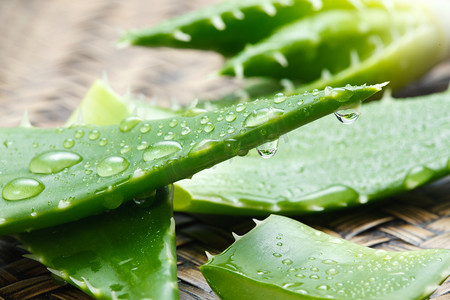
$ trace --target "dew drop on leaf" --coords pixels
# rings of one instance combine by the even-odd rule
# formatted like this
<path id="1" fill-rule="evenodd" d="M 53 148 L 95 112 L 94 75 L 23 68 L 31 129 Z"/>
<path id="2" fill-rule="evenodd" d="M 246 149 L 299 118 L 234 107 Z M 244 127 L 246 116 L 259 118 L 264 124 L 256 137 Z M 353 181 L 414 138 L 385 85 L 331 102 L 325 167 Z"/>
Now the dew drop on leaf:
<path id="1" fill-rule="evenodd" d="M 44 152 L 36 156 L 30 161 L 29 165 L 29 169 L 32 173 L 39 174 L 48 174 L 57 173 L 78 163 L 82 160 L 82 157 L 76 153 L 68 151 L 55 150 L 57 151 L 52 151 Z"/>
<path id="2" fill-rule="evenodd" d="M 122 132 L 127 132 L 133 129 L 141 120 L 139 117 L 133 116 L 129 116 L 121 121 L 119 125 L 119 130 Z"/>
<path id="3" fill-rule="evenodd" d="M 359 117 L 360 113 L 354 109 L 344 109 L 346 110 L 341 110 L 337 112 L 335 112 L 335 115 L 340 122 L 344 124 L 353 124 Z"/>
<path id="4" fill-rule="evenodd" d="M 162 141 L 164 142 L 160 142 L 156 143 L 148 148 L 148 149 L 144 151 L 143 156 L 143 160 L 146 161 L 150 161 L 162 158 L 170 155 L 177 152 L 181 151 L 182 147 L 181 146 L 178 142 L 172 141 Z"/>
<path id="5" fill-rule="evenodd" d="M 129 167 L 130 164 L 128 160 L 122 157 L 118 156 L 111 156 L 106 158 L 99 162 L 96 169 L 97 169 L 97 174 L 102 177 L 106 177 L 115 175 L 125 170 Z"/>
<path id="6" fill-rule="evenodd" d="M 67 139 L 65 139 L 63 143 L 63 147 L 67 149 L 68 149 L 72 148 L 75 144 L 75 141 L 73 139 L 69 138 Z"/>
<path id="7" fill-rule="evenodd" d="M 263 108 L 254 111 L 246 118 L 244 122 L 244 126 L 249 127 L 255 127 L 259 125 L 263 124 L 274 118 L 281 116 L 284 112 L 283 110 L 272 108 Z"/>
<path id="8" fill-rule="evenodd" d="M 272 141 L 261 145 L 256 148 L 259 155 L 263 158 L 267 159 L 273 157 L 277 151 L 279 142 L 278 138 L 277 140 Z"/>
<path id="9" fill-rule="evenodd" d="M 17 178 L 7 183 L 3 189 L 2 193 L 2 197 L 6 200 L 14 201 L 17 200 L 21 200 L 37 196 L 43 191 L 45 187 L 43 183 L 37 180 L 30 178 Z"/>

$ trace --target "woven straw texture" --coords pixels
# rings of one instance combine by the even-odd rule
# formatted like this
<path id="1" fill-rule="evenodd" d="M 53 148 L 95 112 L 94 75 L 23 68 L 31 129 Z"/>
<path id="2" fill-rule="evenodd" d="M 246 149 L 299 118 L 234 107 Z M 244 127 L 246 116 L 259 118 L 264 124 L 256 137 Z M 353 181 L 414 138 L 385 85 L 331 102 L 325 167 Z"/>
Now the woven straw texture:
<path id="1" fill-rule="evenodd" d="M 198 0 L 185 1 L 177 0 L 131 0 L 127 1 L 113 0 L 67 1 L 47 0 L 1 0 L 0 8 L 0 126 L 6 127 L 18 125 L 26 109 L 34 126 L 61 126 L 80 101 L 92 82 L 106 73 L 113 88 L 124 94 L 128 87 L 135 93 L 157 99 L 161 105 L 169 106 L 174 99 L 184 104 L 198 97 L 216 97 L 235 87 L 237 83 L 233 80 L 216 78 L 212 73 L 222 64 L 222 58 L 213 53 L 202 53 L 187 50 L 131 48 L 118 50 L 114 46 L 119 30 L 152 25 L 162 20 L 218 1 Z M 316 219 L 312 216 L 299 219 L 305 223 L 328 233 L 367 246 L 394 251 L 424 248 L 450 248 L 450 177 L 436 183 L 390 199 L 374 207 L 363 207 L 335 215 L 331 213 Z M 214 255 L 222 251 L 233 242 L 231 232 L 243 234 L 253 227 L 252 219 L 196 215 L 176 214 L 177 232 L 178 274 L 181 299 L 218 299 L 211 290 L 197 267 L 206 262 L 205 249 Z M 17 246 L 18 242 L 10 237 L 0 237 L 0 299 L 43 299 L 82 300 L 91 298 L 69 285 L 56 285 L 45 266 L 22 256 L 26 252 Z M 440 65 L 420 82 L 404 90 L 402 95 L 417 95 L 445 89 L 450 80 L 450 60 Z M 430 297 L 437 300 L 450 299 L 450 280 L 448 280 Z"/>

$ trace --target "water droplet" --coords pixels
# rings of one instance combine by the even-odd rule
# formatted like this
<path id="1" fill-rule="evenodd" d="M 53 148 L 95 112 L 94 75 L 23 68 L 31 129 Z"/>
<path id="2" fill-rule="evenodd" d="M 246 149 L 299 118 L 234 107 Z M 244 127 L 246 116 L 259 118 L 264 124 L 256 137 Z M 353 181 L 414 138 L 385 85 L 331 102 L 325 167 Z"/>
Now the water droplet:
<path id="1" fill-rule="evenodd" d="M 121 121 L 119 125 L 119 130 L 122 132 L 127 132 L 131 130 L 138 124 L 142 121 L 141 120 L 139 117 L 135 116 L 129 116 Z"/>
<path id="2" fill-rule="evenodd" d="M 274 118 L 281 116 L 284 112 L 283 110 L 272 108 L 263 108 L 252 112 L 245 120 L 244 122 L 244 126 L 249 127 L 255 127 L 259 125 L 263 124 Z"/>
<path id="3" fill-rule="evenodd" d="M 156 143 L 148 148 L 143 154 L 143 160 L 146 161 L 150 161 L 166 157 L 170 155 L 178 152 L 182 149 L 181 145 L 177 142 L 173 141 L 162 141 L 164 142 L 160 142 Z"/>
<path id="4" fill-rule="evenodd" d="M 409 171 L 405 178 L 404 183 L 405 185 L 408 189 L 412 189 L 417 187 L 427 182 L 434 176 L 434 172 L 430 169 L 424 166 L 416 166 Z"/>
<path id="5" fill-rule="evenodd" d="M 83 137 L 84 135 L 84 131 L 80 129 L 76 130 L 74 133 L 74 137 L 77 139 L 79 139 Z"/>
<path id="6" fill-rule="evenodd" d="M 279 104 L 279 103 L 283 103 L 285 101 L 287 97 L 282 93 L 279 93 L 275 95 L 274 103 Z"/>
<path id="7" fill-rule="evenodd" d="M 344 109 L 346 110 L 341 110 L 337 112 L 335 112 L 335 115 L 340 122 L 344 124 L 353 124 L 358 118 L 360 114 L 357 110 L 353 109 Z"/>
<path id="8" fill-rule="evenodd" d="M 155 200 L 156 198 L 156 190 L 154 190 L 141 194 L 137 195 L 133 200 L 136 205 L 143 208 L 147 208 L 150 207 Z"/>
<path id="9" fill-rule="evenodd" d="M 236 118 L 236 114 L 233 112 L 229 112 L 226 116 L 225 118 L 227 122 L 231 122 L 235 120 Z"/>
<path id="10" fill-rule="evenodd" d="M 329 259 L 326 259 L 322 261 L 322 263 L 327 264 L 336 264 L 337 262 L 333 260 Z"/>
<path id="11" fill-rule="evenodd" d="M 137 146 L 137 150 L 144 150 L 148 148 L 149 146 L 148 142 L 147 141 L 143 141 Z"/>
<path id="12" fill-rule="evenodd" d="M 261 157 L 266 159 L 270 158 L 274 156 L 278 148 L 279 141 L 278 139 L 273 141 L 272 141 L 261 145 L 256 148 L 258 153 Z"/>
<path id="13" fill-rule="evenodd" d="M 162 136 L 163 133 L 162 130 L 158 130 L 157 135 L 158 136 Z"/>
<path id="14" fill-rule="evenodd" d="M 140 132 L 142 133 L 146 133 L 150 131 L 151 129 L 151 125 L 148 123 L 144 123 L 140 128 Z"/>
<path id="15" fill-rule="evenodd" d="M 272 254 L 274 255 L 272 256 L 276 257 L 280 257 L 283 256 L 279 253 L 276 252 Z"/>
<path id="16" fill-rule="evenodd" d="M 173 140 L 175 138 L 175 134 L 172 132 L 168 132 L 164 137 L 165 140 Z"/>
<path id="17" fill-rule="evenodd" d="M 260 275 L 266 275 L 270 273 L 269 271 L 265 270 L 257 270 L 257 274 Z"/>
<path id="18" fill-rule="evenodd" d="M 315 274 L 314 274 L 312 275 L 310 275 L 309 278 L 312 279 L 317 280 L 321 278 L 317 275 Z"/>
<path id="19" fill-rule="evenodd" d="M 72 148 L 75 144 L 75 141 L 74 140 L 69 138 L 70 139 L 65 139 L 63 143 L 63 147 L 67 149 L 68 149 Z"/>
<path id="20" fill-rule="evenodd" d="M 120 153 L 123 154 L 124 154 L 130 151 L 131 149 L 132 148 L 128 145 L 125 145 L 121 148 Z"/>
<path id="21" fill-rule="evenodd" d="M 172 119 L 169 123 L 169 127 L 173 128 L 177 126 L 178 124 L 178 120 L 176 119 Z"/>
<path id="22" fill-rule="evenodd" d="M 234 127 L 230 126 L 227 131 L 230 135 L 231 134 L 235 132 L 236 130 Z"/>
<path id="23" fill-rule="evenodd" d="M 217 121 L 221 121 L 225 118 L 224 117 L 223 115 L 219 115 L 217 118 Z"/>
<path id="24" fill-rule="evenodd" d="M 106 177 L 115 175 L 125 170 L 129 167 L 130 164 L 128 160 L 122 157 L 118 156 L 111 156 L 106 158 L 99 162 L 96 169 L 97 169 L 97 174 L 102 177 Z"/>
<path id="25" fill-rule="evenodd" d="M 281 262 L 286 265 L 290 265 L 294 262 L 290 259 L 285 259 Z"/>
<path id="26" fill-rule="evenodd" d="M 318 290 L 323 291 L 327 291 L 331 288 L 327 285 L 320 285 L 315 288 Z"/>
<path id="27" fill-rule="evenodd" d="M 339 273 L 339 272 L 338 270 L 334 268 L 331 268 L 327 270 L 326 273 L 328 275 L 335 275 Z"/>
<path id="28" fill-rule="evenodd" d="M 212 132 L 215 128 L 214 124 L 210 122 L 209 122 L 205 125 L 204 130 L 207 133 Z"/>
<path id="29" fill-rule="evenodd" d="M 49 151 L 40 154 L 36 156 L 30 161 L 29 165 L 29 169 L 32 173 L 41 174 L 48 174 L 57 173 L 80 162 L 83 158 L 81 156 L 73 152 L 65 151 Z"/>
<path id="30" fill-rule="evenodd" d="M 295 282 L 297 283 L 287 283 L 283 285 L 283 288 L 291 289 L 295 289 L 303 285 L 303 283 L 299 282 Z"/>
<path id="31" fill-rule="evenodd" d="M 92 130 L 88 135 L 88 139 L 91 140 L 95 140 L 99 138 L 100 136 L 100 132 L 97 130 Z"/>
<path id="32" fill-rule="evenodd" d="M 283 246 L 283 243 L 279 242 L 275 245 L 279 246 Z"/>
<path id="33" fill-rule="evenodd" d="M 299 273 L 294 276 L 301 279 L 305 278 L 305 276 L 306 275 Z"/>
<path id="34" fill-rule="evenodd" d="M 190 133 L 191 131 L 192 130 L 188 127 L 183 127 L 181 131 L 181 134 L 184 136 Z"/>
<path id="35" fill-rule="evenodd" d="M 101 138 L 103 139 L 100 139 L 99 144 L 101 146 L 105 146 L 108 142 L 109 141 L 105 138 Z"/>
<path id="36" fill-rule="evenodd" d="M 209 122 L 210 120 L 208 116 L 203 116 L 200 121 L 201 124 L 203 125 Z"/>
<path id="37" fill-rule="evenodd" d="M 204 140 L 203 140 L 197 144 L 194 144 L 193 148 L 188 152 L 191 154 L 203 151 L 211 148 L 220 143 L 216 140 L 212 140 L 206 139 Z"/>
<path id="38" fill-rule="evenodd" d="M 2 197 L 6 200 L 14 201 L 17 200 L 21 200 L 37 196 L 43 191 L 45 187 L 40 181 L 30 178 L 16 178 L 5 185 L 2 192 Z"/>
<path id="39" fill-rule="evenodd" d="M 246 106 L 244 104 L 240 103 L 238 104 L 237 104 L 236 108 L 236 112 L 241 112 L 246 109 Z"/>
<path id="40" fill-rule="evenodd" d="M 318 272 L 320 270 L 316 267 L 311 267 L 310 270 L 314 272 Z"/>

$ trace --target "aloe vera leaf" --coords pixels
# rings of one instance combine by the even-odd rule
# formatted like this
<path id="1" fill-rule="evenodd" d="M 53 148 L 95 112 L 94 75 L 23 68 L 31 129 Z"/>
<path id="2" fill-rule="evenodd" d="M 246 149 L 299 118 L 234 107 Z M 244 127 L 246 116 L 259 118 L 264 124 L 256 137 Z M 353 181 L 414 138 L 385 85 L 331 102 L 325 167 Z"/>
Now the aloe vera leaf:
<path id="1" fill-rule="evenodd" d="M 152 47 L 164 46 L 182 48 L 190 48 L 216 51 L 226 56 L 232 55 L 243 49 L 246 44 L 256 42 L 270 34 L 275 28 L 316 12 L 335 8 L 350 9 L 358 8 L 363 5 L 379 7 L 383 5 L 382 1 L 315 0 L 233 0 L 223 2 L 216 5 L 206 7 L 172 19 L 166 20 L 154 27 L 146 29 L 130 30 L 123 35 L 119 43 L 125 45 L 154 46 Z"/>
<path id="2" fill-rule="evenodd" d="M 291 214 L 304 214 L 313 212 L 331 210 L 363 204 L 411 189 L 450 174 L 450 120 L 447 112 L 450 111 L 450 92 L 421 97 L 368 103 L 362 106 L 360 119 L 351 126 L 340 124 L 333 115 L 326 117 L 289 134 L 287 143 L 281 140 L 276 155 L 268 161 L 261 158 L 256 152 L 252 151 L 245 157 L 234 158 L 232 162 L 226 162 L 218 165 L 213 169 L 201 171 L 190 180 L 178 181 L 175 187 L 174 209 L 179 211 L 244 215 L 263 215 L 268 213 Z"/>
<path id="3" fill-rule="evenodd" d="M 267 38 L 254 45 L 246 47 L 244 51 L 228 60 L 220 74 L 246 76 L 244 77 L 261 76 L 279 78 L 288 78 L 308 82 L 315 80 L 322 76 L 330 76 L 347 68 L 353 63 L 351 59 L 366 60 L 376 51 L 381 51 L 384 46 L 392 41 L 392 31 L 399 35 L 404 34 L 407 28 L 414 27 L 424 21 L 421 14 L 417 15 L 410 12 L 399 12 L 393 15 L 381 8 L 361 11 L 349 10 L 333 10 L 309 16 L 280 28 Z M 387 28 L 386 24 L 391 24 Z"/>
<path id="4" fill-rule="evenodd" d="M 200 269 L 211 287 L 223 300 L 256 299 L 374 299 L 409 300 L 426 299 L 450 273 L 450 250 L 424 250 L 401 252 L 391 252 L 373 249 L 351 243 L 345 240 L 327 235 L 289 218 L 272 215 L 243 236 L 222 253 L 209 259 Z"/>
<path id="5" fill-rule="evenodd" d="M 22 233 L 18 236 L 20 240 L 32 254 L 32 258 L 36 259 L 48 267 L 51 272 L 69 282 L 97 299 L 178 299 L 176 268 L 175 237 L 175 224 L 172 215 L 172 195 L 167 187 L 158 190 L 152 203 L 144 203 L 153 199 L 144 198 L 140 202 L 140 208 L 133 202 L 126 203 L 118 209 L 98 215 L 89 217 L 78 221 L 27 233 Z"/>
<path id="6" fill-rule="evenodd" d="M 0 186 L 2 190 L 0 234 L 4 234 L 42 228 L 82 218 L 107 209 L 114 209 L 137 194 L 163 186 L 186 177 L 253 148 L 262 143 L 272 140 L 289 131 L 332 112 L 358 103 L 380 90 L 383 85 L 340 88 L 296 96 L 288 97 L 282 101 L 278 99 L 264 99 L 190 117 L 176 117 L 162 120 L 142 121 L 135 117 L 126 118 L 117 126 L 78 126 L 54 129 L 30 128 L 5 128 L 0 131 L 0 140 L 3 146 L 0 168 Z"/>

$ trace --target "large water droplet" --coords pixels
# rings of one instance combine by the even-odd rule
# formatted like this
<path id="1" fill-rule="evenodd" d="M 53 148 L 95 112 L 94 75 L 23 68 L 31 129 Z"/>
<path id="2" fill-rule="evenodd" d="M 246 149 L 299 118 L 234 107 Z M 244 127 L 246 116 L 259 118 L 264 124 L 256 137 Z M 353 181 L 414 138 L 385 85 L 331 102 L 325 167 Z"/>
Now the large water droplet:
<path id="1" fill-rule="evenodd" d="M 244 122 L 244 126 L 249 127 L 255 127 L 259 125 L 263 124 L 274 118 L 281 116 L 284 112 L 283 110 L 272 108 L 264 108 L 254 111 L 246 118 Z"/>
<path id="2" fill-rule="evenodd" d="M 315 288 L 318 290 L 323 291 L 327 291 L 331 288 L 327 285 L 320 285 Z"/>
<path id="3" fill-rule="evenodd" d="M 210 120 L 208 116 L 203 116 L 200 121 L 201 124 L 203 125 L 209 122 Z"/>
<path id="4" fill-rule="evenodd" d="M 172 132 L 168 132 L 164 137 L 165 140 L 172 140 L 174 139 L 176 135 Z"/>
<path id="5" fill-rule="evenodd" d="M 188 127 L 183 127 L 181 131 L 181 135 L 185 136 L 186 135 L 190 133 L 191 131 L 192 130 Z"/>
<path id="6" fill-rule="evenodd" d="M 409 171 L 405 178 L 404 182 L 405 186 L 409 189 L 412 189 L 417 187 L 427 182 L 434 176 L 434 171 L 424 166 L 416 166 Z"/>
<path id="7" fill-rule="evenodd" d="M 275 95 L 274 103 L 278 103 L 276 104 L 283 103 L 286 99 L 287 97 L 282 93 L 279 93 Z"/>
<path id="8" fill-rule="evenodd" d="M 97 174 L 102 177 L 106 177 L 115 175 L 125 170 L 129 167 L 130 164 L 128 160 L 122 157 L 118 156 L 111 156 L 106 158 L 99 162 L 96 169 L 97 169 Z"/>
<path id="9" fill-rule="evenodd" d="M 142 133 L 146 133 L 150 131 L 151 129 L 151 125 L 148 123 L 144 123 L 140 128 L 140 132 Z"/>
<path id="10" fill-rule="evenodd" d="M 139 117 L 135 116 L 129 116 L 121 121 L 119 125 L 119 130 L 122 132 L 127 132 L 133 129 L 136 125 L 140 123 L 141 119 Z"/>
<path id="11" fill-rule="evenodd" d="M 246 109 L 246 106 L 244 104 L 240 103 L 236 106 L 236 111 L 239 112 L 240 112 Z"/>
<path id="12" fill-rule="evenodd" d="M 341 110 L 337 112 L 335 112 L 335 115 L 340 122 L 344 124 L 352 124 L 358 119 L 360 114 L 357 110 L 353 109 L 344 109 L 346 110 Z"/>
<path id="13" fill-rule="evenodd" d="M 204 130 L 207 133 L 212 132 L 215 128 L 214 124 L 210 122 L 209 122 L 205 125 Z"/>
<path id="14" fill-rule="evenodd" d="M 67 149 L 68 149 L 72 148 L 75 144 L 75 141 L 73 139 L 69 138 L 67 139 L 65 139 L 63 143 L 63 147 Z"/>
<path id="15" fill-rule="evenodd" d="M 32 173 L 41 174 L 48 174 L 57 173 L 80 162 L 83 158 L 81 156 L 73 152 L 65 151 L 49 151 L 40 154 L 36 156 L 30 161 L 29 165 L 29 169 Z"/>
<path id="16" fill-rule="evenodd" d="M 141 207 L 146 208 L 150 207 L 155 200 L 156 198 L 156 190 L 152 190 L 152 191 L 147 192 L 137 195 L 133 200 L 137 206 Z"/>
<path id="17" fill-rule="evenodd" d="M 100 139 L 99 144 L 101 146 L 105 146 L 108 142 L 109 141 L 105 138 L 101 138 L 103 139 Z"/>
<path id="18" fill-rule="evenodd" d="M 150 161 L 166 157 L 170 155 L 178 152 L 182 149 L 181 145 L 177 142 L 173 141 L 162 141 L 164 142 L 160 142 L 156 143 L 148 148 L 143 154 L 143 160 L 146 161 Z"/>
<path id="19" fill-rule="evenodd" d="M 226 115 L 225 119 L 227 122 L 231 122 L 235 120 L 236 118 L 236 114 L 234 112 L 230 112 Z"/>
<path id="20" fill-rule="evenodd" d="M 279 141 L 278 139 L 273 141 L 272 141 L 261 145 L 256 148 L 258 153 L 261 157 L 266 159 L 274 156 L 278 148 Z"/>
<path id="21" fill-rule="evenodd" d="M 100 132 L 97 130 L 92 130 L 88 135 L 88 139 L 91 140 L 95 140 L 99 138 L 100 136 Z"/>
<path id="22" fill-rule="evenodd" d="M 75 131 L 74 136 L 75 138 L 79 139 L 83 137 L 84 135 L 84 131 L 81 129 L 79 129 Z"/>
<path id="23" fill-rule="evenodd" d="M 177 126 L 178 122 L 178 120 L 176 119 L 172 119 L 169 123 L 169 127 L 173 128 Z"/>
<path id="24" fill-rule="evenodd" d="M 40 181 L 30 178 L 16 178 L 5 185 L 2 192 L 2 197 L 6 200 L 14 201 L 17 200 L 21 200 L 37 196 L 44 190 L 45 186 Z"/>

